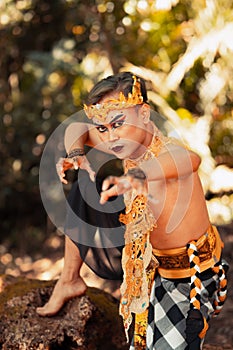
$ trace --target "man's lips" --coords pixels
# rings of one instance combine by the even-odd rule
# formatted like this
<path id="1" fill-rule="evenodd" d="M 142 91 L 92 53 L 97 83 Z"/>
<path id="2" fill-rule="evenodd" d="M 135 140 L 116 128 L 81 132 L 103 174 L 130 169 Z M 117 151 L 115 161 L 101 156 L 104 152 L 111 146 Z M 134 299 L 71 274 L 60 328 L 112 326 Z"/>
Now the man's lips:
<path id="1" fill-rule="evenodd" d="M 111 151 L 115 152 L 113 153 L 118 153 L 122 151 L 124 147 L 123 145 L 118 145 L 120 146 L 115 146 L 111 147 Z"/>

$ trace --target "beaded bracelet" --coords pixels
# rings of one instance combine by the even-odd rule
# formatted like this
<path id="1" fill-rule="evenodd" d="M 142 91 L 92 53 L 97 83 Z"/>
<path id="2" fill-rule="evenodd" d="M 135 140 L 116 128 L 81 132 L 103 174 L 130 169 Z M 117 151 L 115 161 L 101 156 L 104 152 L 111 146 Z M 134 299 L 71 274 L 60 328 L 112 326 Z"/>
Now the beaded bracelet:
<path id="1" fill-rule="evenodd" d="M 146 178 L 146 176 L 144 172 L 139 168 L 136 167 L 134 168 L 129 169 L 126 175 L 127 177 L 127 175 L 132 177 L 136 179 L 144 181 Z"/>
<path id="2" fill-rule="evenodd" d="M 70 158 L 72 158 L 80 156 L 84 156 L 85 154 L 84 149 L 80 148 L 76 148 L 74 149 L 69 152 L 67 157 Z"/>

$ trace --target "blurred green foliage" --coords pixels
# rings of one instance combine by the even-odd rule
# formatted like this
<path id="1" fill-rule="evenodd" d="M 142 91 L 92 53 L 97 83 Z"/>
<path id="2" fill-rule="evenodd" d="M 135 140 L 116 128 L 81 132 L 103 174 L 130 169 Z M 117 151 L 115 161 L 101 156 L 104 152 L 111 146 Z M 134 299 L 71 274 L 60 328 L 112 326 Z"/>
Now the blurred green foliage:
<path id="1" fill-rule="evenodd" d="M 0 4 L 0 104 L 1 126 L 0 130 L 1 182 L 0 186 L 1 240 L 8 238 L 17 244 L 19 239 L 35 239 L 36 228 L 41 227 L 46 235 L 46 215 L 41 202 L 38 183 L 38 178 L 40 158 L 47 139 L 58 125 L 69 116 L 81 108 L 83 100 L 91 86 L 102 77 L 106 58 L 112 71 L 116 72 L 129 62 L 134 65 L 144 67 L 166 77 L 185 52 L 191 39 L 202 35 L 221 23 L 217 19 L 221 15 L 224 21 L 232 23 L 233 7 L 231 1 L 217 1 L 218 5 L 216 15 L 212 13 L 212 20 L 208 24 L 203 14 L 206 6 L 205 1 L 177 1 L 169 8 L 155 8 L 156 1 L 144 0 L 113 1 L 91 0 L 54 0 L 50 1 L 40 0 L 2 0 Z M 215 64 L 222 65 L 222 71 L 226 74 L 232 73 L 230 62 L 230 48 L 224 55 L 219 51 L 215 52 L 210 63 L 206 62 L 203 56 L 196 58 L 191 68 L 187 70 L 177 89 L 171 90 L 164 94 L 160 85 L 154 88 L 178 114 L 181 118 L 192 115 L 198 118 L 206 111 L 200 101 L 200 86 L 205 76 Z M 232 113 L 233 87 L 231 82 L 227 87 L 227 94 L 222 89 L 210 102 L 214 103 L 210 145 L 213 155 L 218 162 L 233 167 L 233 140 Z M 94 60 L 94 66 L 88 61 L 88 57 Z"/>

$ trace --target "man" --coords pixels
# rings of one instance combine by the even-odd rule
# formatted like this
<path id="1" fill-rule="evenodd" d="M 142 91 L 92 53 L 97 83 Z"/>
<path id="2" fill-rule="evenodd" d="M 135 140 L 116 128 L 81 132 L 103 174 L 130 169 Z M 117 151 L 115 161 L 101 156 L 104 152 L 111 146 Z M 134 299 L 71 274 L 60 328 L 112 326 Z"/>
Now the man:
<path id="1" fill-rule="evenodd" d="M 131 349 L 200 349 L 208 326 L 208 321 L 213 312 L 218 313 L 226 295 L 226 284 L 223 264 L 221 260 L 222 243 L 217 231 L 210 223 L 200 179 L 197 172 L 200 164 L 199 156 L 174 140 L 164 137 L 150 119 L 150 113 L 144 80 L 129 73 L 125 72 L 104 79 L 95 85 L 91 91 L 84 109 L 92 124 L 82 124 L 72 125 L 67 129 L 65 142 L 69 157 L 63 160 L 57 165 L 61 180 L 65 182 L 65 170 L 71 167 L 86 169 L 93 181 L 95 174 L 84 153 L 84 145 L 88 145 L 123 160 L 124 174 L 120 176 L 111 175 L 105 179 L 101 185 L 99 205 L 105 206 L 113 197 L 124 195 L 125 211 L 117 210 L 110 221 L 115 221 L 116 215 L 125 226 L 124 247 L 121 257 L 121 249 L 113 252 L 113 262 L 119 262 L 120 256 L 123 273 L 123 281 L 121 287 L 120 315 L 122 315 L 127 337 L 133 314 L 135 314 L 135 330 Z M 48 303 L 42 308 L 37 309 L 40 315 L 55 314 L 68 298 L 85 293 L 86 285 L 78 274 L 83 260 L 82 243 L 77 251 L 72 234 L 66 240 L 65 263 L 63 272 Z M 96 226 L 100 226 L 97 219 Z"/>

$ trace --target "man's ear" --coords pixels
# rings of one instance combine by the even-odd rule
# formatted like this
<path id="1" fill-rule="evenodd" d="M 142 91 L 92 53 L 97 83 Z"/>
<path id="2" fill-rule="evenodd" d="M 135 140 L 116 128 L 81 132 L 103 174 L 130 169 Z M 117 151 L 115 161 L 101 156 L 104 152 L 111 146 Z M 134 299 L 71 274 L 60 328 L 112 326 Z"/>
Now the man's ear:
<path id="1" fill-rule="evenodd" d="M 140 112 L 140 114 L 143 120 L 144 124 L 147 124 L 150 120 L 150 107 L 149 105 L 144 103 L 141 107 Z"/>

